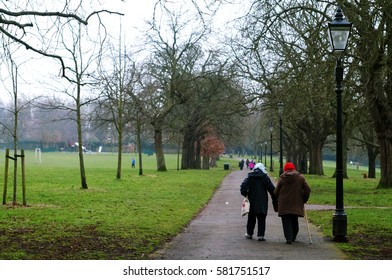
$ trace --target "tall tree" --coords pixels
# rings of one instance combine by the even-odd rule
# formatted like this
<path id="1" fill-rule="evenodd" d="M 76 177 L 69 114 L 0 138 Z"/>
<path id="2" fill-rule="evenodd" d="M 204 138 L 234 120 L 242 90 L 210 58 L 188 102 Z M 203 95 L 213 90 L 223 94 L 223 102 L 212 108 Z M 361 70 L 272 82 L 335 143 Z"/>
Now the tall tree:
<path id="1" fill-rule="evenodd" d="M 5 56 L 6 65 L 8 66 L 9 80 L 12 84 L 10 88 L 9 93 L 12 99 L 12 105 L 8 107 L 1 108 L 7 112 L 8 117 L 4 120 L 0 120 L 0 124 L 7 133 L 9 135 L 12 137 L 14 155 L 10 158 L 13 160 L 13 195 L 12 204 L 15 206 L 17 203 L 17 177 L 18 157 L 20 157 L 20 154 L 18 154 L 18 138 L 20 133 L 19 122 L 19 117 L 21 112 L 27 107 L 31 104 L 31 101 L 24 101 L 19 91 L 19 80 L 20 76 L 19 71 L 20 64 L 15 61 L 13 57 L 13 51 L 11 51 L 10 46 L 6 44 L 3 44 L 3 48 L 6 58 Z M 24 203 L 25 206 L 25 200 Z"/>
<path id="2" fill-rule="evenodd" d="M 328 91 L 332 84 L 330 80 L 320 78 L 332 68 L 332 64 L 324 59 L 326 47 L 323 29 L 325 18 L 322 13 L 313 12 L 323 5 L 307 1 L 255 1 L 246 17 L 241 30 L 241 39 L 236 39 L 233 45 L 237 54 L 237 63 L 245 76 L 260 84 L 259 91 L 254 93 L 254 97 L 261 100 L 258 110 L 265 110 L 277 119 L 277 102 L 282 101 L 286 104 L 283 117 L 284 123 L 285 136 L 292 139 L 286 139 L 284 152 L 289 156 L 302 160 L 305 154 L 303 150 L 306 147 L 310 156 L 310 174 L 323 174 L 322 159 L 322 149 L 325 141 L 329 135 L 333 133 L 332 95 L 333 91 Z M 298 130 L 301 130 L 305 137 L 301 140 L 298 136 Z M 287 151 L 288 146 L 291 150 Z"/>
<path id="3" fill-rule="evenodd" d="M 313 31 L 319 30 L 316 34 L 326 34 L 321 29 L 321 25 L 325 26 L 325 22 L 331 21 L 335 13 L 335 5 L 339 4 L 343 9 L 345 15 L 353 24 L 352 41 L 345 57 L 350 64 L 348 74 L 344 83 L 347 87 L 344 93 L 344 112 L 345 120 L 344 143 L 346 143 L 355 124 L 356 114 L 361 114 L 360 110 L 349 110 L 357 100 L 355 95 L 359 93 L 364 96 L 370 109 L 372 121 L 374 125 L 380 145 L 381 177 L 378 187 L 392 187 L 392 166 L 390 162 L 392 158 L 392 141 L 391 122 L 392 118 L 389 98 L 392 86 L 391 55 L 391 14 L 392 2 L 383 0 L 373 1 L 338 1 L 334 3 L 327 1 L 321 1 L 317 2 L 304 0 L 300 1 L 294 0 L 290 1 L 253 1 L 253 9 L 259 8 L 266 13 L 250 13 L 249 17 L 254 23 L 247 26 L 256 26 L 259 22 L 264 23 L 248 32 L 253 40 L 246 50 L 250 52 L 254 48 L 259 46 L 260 39 L 269 40 L 276 29 L 281 31 L 286 47 L 300 46 L 301 53 L 309 53 L 310 42 L 314 41 Z M 291 73 L 286 69 L 291 67 L 290 61 L 285 57 L 280 64 L 277 56 L 264 56 L 270 50 L 268 46 L 262 50 L 264 61 L 273 60 L 272 66 L 278 65 L 279 69 L 285 69 L 285 73 Z M 322 64 L 327 56 L 332 60 L 333 56 L 326 53 L 327 46 L 325 38 L 319 45 L 324 47 L 319 48 L 319 60 Z M 310 15 L 302 18 L 307 19 L 299 25 L 293 25 L 291 21 L 297 13 Z M 272 68 L 270 64 L 258 64 L 269 67 L 259 67 L 261 74 Z M 309 19 L 318 19 L 311 29 L 306 28 Z M 300 40 L 291 40 L 299 34 L 306 35 Z M 355 80 L 351 85 L 355 88 L 350 88 L 349 80 L 354 76 Z M 329 74 L 330 79 L 327 84 L 332 85 L 333 75 Z M 327 73 L 327 71 L 316 71 L 320 76 L 328 77 L 319 73 Z M 325 68 L 329 73 L 334 73 L 332 69 Z M 284 30 L 279 30 L 278 26 L 285 26 Z M 287 33 L 288 29 L 295 31 Z M 284 47 L 275 49 L 280 51 Z M 333 86 L 326 86 L 325 90 Z M 300 75 L 297 80 L 303 79 Z"/>
<path id="4" fill-rule="evenodd" d="M 182 164 L 181 169 L 198 169 L 202 167 L 202 142 L 212 131 L 223 141 L 230 143 L 229 139 L 236 139 L 237 136 L 242 134 L 243 124 L 240 122 L 241 116 L 247 112 L 246 104 L 241 88 L 225 65 L 220 65 L 218 60 L 214 59 L 207 62 L 203 68 L 202 72 L 197 74 L 197 78 L 190 84 L 191 94 L 187 102 L 180 106 L 180 113 L 177 117 L 181 117 L 183 140 Z M 218 64 L 213 65 L 212 61 Z"/>
<path id="5" fill-rule="evenodd" d="M 201 18 L 185 10 L 183 6 L 174 6 L 168 3 L 164 3 L 155 8 L 153 21 L 150 22 L 150 30 L 147 35 L 147 45 L 152 48 L 149 66 L 149 72 L 159 86 L 159 89 L 154 93 L 156 100 L 155 104 L 150 112 L 150 119 L 154 129 L 154 139 L 158 171 L 167 171 L 163 149 L 163 130 L 166 118 L 176 105 L 186 102 L 188 92 L 187 87 L 190 72 L 199 58 L 198 48 L 198 44 L 204 39 L 209 30 Z M 192 58 L 191 62 L 188 58 Z"/>
<path id="6" fill-rule="evenodd" d="M 85 9 L 87 5 L 83 5 L 81 1 L 75 0 L 67 1 L 60 6 L 58 3 L 38 0 L 32 0 L 28 1 L 7 1 L 3 2 L 3 8 L 0 9 L 0 33 L 14 42 L 21 45 L 37 54 L 47 57 L 55 59 L 61 63 L 61 76 L 65 78 L 75 88 L 65 90 L 66 94 L 75 100 L 75 107 L 71 108 L 67 108 L 76 113 L 76 118 L 79 149 L 79 157 L 81 181 L 82 188 L 88 189 L 86 178 L 83 155 L 82 124 L 82 114 L 81 107 L 86 104 L 82 97 L 82 86 L 88 85 L 82 80 L 89 75 L 88 69 L 94 61 L 93 57 L 86 58 L 86 49 L 82 51 L 82 35 L 88 37 L 94 33 L 98 34 L 98 38 L 104 34 L 103 30 L 103 26 L 99 15 L 103 13 L 112 13 L 106 9 L 88 12 Z M 94 32 L 87 33 L 85 28 L 92 19 L 98 19 Z M 88 47 L 94 51 L 102 46 L 99 43 Z M 59 42 L 62 43 L 63 48 L 59 48 Z M 69 42 L 67 36 L 72 39 Z"/>
<path id="7" fill-rule="evenodd" d="M 75 25 L 67 24 L 60 35 L 59 40 L 62 44 L 63 49 L 62 58 L 67 64 L 65 77 L 68 83 L 63 85 L 62 93 L 73 102 L 61 97 L 46 98 L 45 102 L 40 104 L 41 107 L 47 109 L 61 109 L 69 112 L 69 116 L 72 117 L 76 124 L 77 134 L 77 146 L 79 158 L 79 164 L 81 184 L 81 188 L 88 189 L 87 179 L 84 161 L 84 152 L 85 150 L 83 138 L 83 132 L 84 124 L 89 120 L 88 116 L 88 112 L 82 110 L 96 98 L 92 93 L 88 94 L 88 87 L 94 86 L 95 82 L 92 77 L 98 66 L 102 51 L 103 44 L 106 35 L 99 33 L 93 35 L 82 28 L 81 24 L 78 21 Z"/>
<path id="8" fill-rule="evenodd" d="M 139 72 L 136 67 L 136 63 L 130 58 L 131 54 L 127 54 L 126 49 L 122 47 L 121 37 L 119 43 L 119 50 L 116 52 L 112 46 L 110 57 L 112 62 L 101 64 L 99 76 L 97 78 L 102 89 L 100 98 L 97 101 L 97 106 L 94 115 L 94 119 L 101 124 L 112 124 L 117 134 L 117 144 L 118 148 L 117 153 L 118 154 L 116 179 L 121 179 L 122 159 L 124 132 L 134 117 L 133 112 L 128 108 L 133 108 L 132 103 L 132 97 L 139 79 Z M 113 65 L 109 68 L 110 63 Z"/>
<path id="9" fill-rule="evenodd" d="M 358 70 L 360 74 L 362 90 L 366 99 L 367 103 L 378 138 L 380 151 L 381 177 L 379 183 L 379 188 L 392 188 L 392 84 L 392 17 L 391 13 L 392 7 L 392 2 L 384 0 L 371 1 L 363 0 L 355 3 L 344 1 L 338 1 L 348 19 L 353 23 L 353 27 L 355 31 L 352 37 L 353 43 L 356 47 L 349 50 L 353 52 L 358 59 Z"/>
<path id="10" fill-rule="evenodd" d="M 70 79 L 66 71 L 67 65 L 62 55 L 57 48 L 57 41 L 52 39 L 60 36 L 63 31 L 64 25 L 76 23 L 86 26 L 94 19 L 98 17 L 98 25 L 102 25 L 100 14 L 107 13 L 121 14 L 104 9 L 91 11 L 86 13 L 85 8 L 81 0 L 71 0 L 64 3 L 60 4 L 55 1 L 35 0 L 28 0 L 26 1 L 3 1 L 0 10 L 0 33 L 16 43 L 37 54 L 59 61 L 61 66 L 61 76 Z"/>

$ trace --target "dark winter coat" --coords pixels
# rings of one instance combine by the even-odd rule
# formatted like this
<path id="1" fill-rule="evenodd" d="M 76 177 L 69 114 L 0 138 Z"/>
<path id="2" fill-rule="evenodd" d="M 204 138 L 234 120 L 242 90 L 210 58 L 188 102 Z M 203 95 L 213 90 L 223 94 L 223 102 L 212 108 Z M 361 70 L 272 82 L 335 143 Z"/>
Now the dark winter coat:
<path id="1" fill-rule="evenodd" d="M 278 200 L 278 215 L 280 216 L 284 215 L 291 214 L 297 215 L 303 217 L 304 215 L 304 204 L 308 201 L 310 194 L 311 190 L 304 177 L 298 171 L 294 170 L 288 170 L 282 174 L 274 192 Z"/>
<path id="2" fill-rule="evenodd" d="M 255 214 L 262 213 L 267 215 L 268 207 L 268 198 L 267 191 L 271 197 L 273 202 L 277 202 L 274 193 L 275 188 L 271 181 L 269 177 L 259 169 L 257 169 L 249 174 L 248 172 L 248 177 L 243 181 L 240 187 L 240 192 L 245 198 L 247 195 L 250 203 L 250 212 Z"/>

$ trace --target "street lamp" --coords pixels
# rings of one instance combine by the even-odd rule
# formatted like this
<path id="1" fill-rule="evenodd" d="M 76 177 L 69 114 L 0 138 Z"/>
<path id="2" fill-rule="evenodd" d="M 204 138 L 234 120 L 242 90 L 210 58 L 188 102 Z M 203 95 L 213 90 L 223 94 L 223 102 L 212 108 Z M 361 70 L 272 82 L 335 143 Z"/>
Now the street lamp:
<path id="1" fill-rule="evenodd" d="M 267 158 L 267 146 L 268 142 L 266 140 L 264 143 L 265 150 L 264 148 L 264 161 L 265 161 L 264 165 L 267 166 L 267 162 L 266 164 Z"/>
<path id="2" fill-rule="evenodd" d="M 343 76 L 343 71 L 342 58 L 343 54 L 346 49 L 351 30 L 352 24 L 344 19 L 342 10 L 339 6 L 336 12 L 335 19 L 331 22 L 328 23 L 328 32 L 332 50 L 337 56 L 337 62 L 335 71 L 336 85 L 336 89 L 335 89 L 337 104 L 336 127 L 336 169 L 335 173 L 336 177 L 336 208 L 333 217 L 333 240 L 337 242 L 347 242 L 346 233 L 347 235 L 347 217 L 344 209 L 343 198 L 343 178 L 344 174 L 343 163 L 343 132 L 342 125 L 343 127 L 342 116 L 342 94 L 343 90 L 342 86 Z"/>
<path id="3" fill-rule="evenodd" d="M 272 155 L 272 139 L 273 125 L 271 121 L 270 123 L 269 129 L 270 131 L 270 172 L 274 172 L 273 164 Z"/>
<path id="4" fill-rule="evenodd" d="M 282 122 L 282 118 L 284 107 L 284 103 L 282 102 L 278 102 L 278 110 L 279 116 L 280 134 L 280 165 L 279 174 L 280 176 L 283 172 L 283 139 Z"/>
<path id="5" fill-rule="evenodd" d="M 263 154 L 262 156 L 263 150 L 263 146 L 261 141 L 260 144 L 260 149 L 259 162 L 263 163 L 262 162 Z"/>

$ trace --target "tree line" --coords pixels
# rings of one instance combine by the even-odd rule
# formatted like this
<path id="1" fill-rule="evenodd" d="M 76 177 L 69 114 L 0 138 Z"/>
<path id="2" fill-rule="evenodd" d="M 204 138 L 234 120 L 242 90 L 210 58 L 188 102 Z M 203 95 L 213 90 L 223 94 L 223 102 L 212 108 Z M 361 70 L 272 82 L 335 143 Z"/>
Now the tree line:
<path id="1" fill-rule="evenodd" d="M 344 92 L 344 132 L 345 158 L 353 142 L 360 143 L 366 148 L 369 165 L 369 177 L 375 177 L 376 159 L 380 154 L 381 172 L 379 187 L 392 187 L 390 114 L 391 64 L 390 50 L 391 4 L 387 1 L 314 1 L 302 0 L 274 1 L 250 0 L 246 2 L 243 17 L 227 19 L 227 27 L 230 31 L 221 36 L 214 34 L 214 16 L 227 1 L 188 1 L 191 6 L 174 6 L 167 1 L 157 0 L 139 43 L 136 47 L 124 43 L 121 37 L 114 41 L 102 20 L 96 22 L 104 31 L 95 36 L 88 32 L 87 20 L 104 13 L 121 16 L 112 11 L 102 10 L 87 12 L 87 8 L 81 4 L 80 16 L 71 16 L 67 13 L 48 13 L 30 12 L 33 16 L 52 17 L 59 23 L 52 26 L 58 48 L 48 48 L 49 42 L 36 35 L 48 52 L 44 54 L 33 47 L 32 51 L 60 61 L 61 75 L 67 82 L 52 89 L 52 96 L 40 97 L 29 102 L 41 111 L 62 111 L 61 118 L 75 121 L 80 147 L 84 142 L 85 125 L 109 128 L 115 133 L 119 148 L 118 153 L 117 178 L 121 178 L 121 154 L 122 142 L 131 131 L 138 146 L 145 135 L 153 139 L 158 171 L 167 171 L 162 147 L 168 142 L 177 143 L 181 150 L 181 169 L 207 168 L 224 147 L 245 145 L 251 136 L 253 144 L 269 138 L 269 127 L 272 122 L 277 134 L 278 113 L 276 104 L 282 100 L 286 106 L 283 114 L 284 132 L 284 156 L 298 165 L 304 161 L 309 162 L 306 171 L 312 174 L 324 175 L 322 160 L 325 145 L 334 141 L 336 113 L 334 70 L 336 60 L 330 52 L 325 23 L 333 19 L 337 5 L 341 6 L 348 20 L 354 24 L 349 46 L 344 58 L 345 69 Z M 15 54 L 19 44 L 26 47 L 25 35 L 16 38 L 6 27 L 23 30 L 30 28 L 29 24 L 13 23 L 22 12 L 20 5 L 0 10 L 5 28 L 0 29 L 4 46 L 14 46 L 10 54 Z M 82 187 L 88 188 L 84 172 L 83 151 L 79 150 Z M 18 112 L 18 102 L 14 102 L 12 113 Z M 13 56 L 2 56 L 3 61 Z M 16 90 L 10 92 L 15 96 Z"/>
<path id="2" fill-rule="evenodd" d="M 390 84 L 391 68 L 390 38 L 392 14 L 391 13 L 391 1 L 252 1 L 253 5 L 239 25 L 239 31 L 233 48 L 236 52 L 236 60 L 245 76 L 260 85 L 258 97 L 262 102 L 261 109 L 264 113 L 266 126 L 271 119 L 277 123 L 277 102 L 282 101 L 286 104 L 283 117 L 285 153 L 288 159 L 298 163 L 304 158 L 309 157 L 309 173 L 323 175 L 322 154 L 326 142 L 334 141 L 336 126 L 336 110 L 334 70 L 336 59 L 330 52 L 326 24 L 334 18 L 337 5 L 341 7 L 347 19 L 354 24 L 348 48 L 344 56 L 345 72 L 343 100 L 344 132 L 344 155 L 347 163 L 348 143 L 354 140 L 363 143 L 368 156 L 369 168 L 369 177 L 375 177 L 376 157 L 380 155 L 381 175 L 379 187 L 392 187 L 390 121 L 391 88 Z"/>

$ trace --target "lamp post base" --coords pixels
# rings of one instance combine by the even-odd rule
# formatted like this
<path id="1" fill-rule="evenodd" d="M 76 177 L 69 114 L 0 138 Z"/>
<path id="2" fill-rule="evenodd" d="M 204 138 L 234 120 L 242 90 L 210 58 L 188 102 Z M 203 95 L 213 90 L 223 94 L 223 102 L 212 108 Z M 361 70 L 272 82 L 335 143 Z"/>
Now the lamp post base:
<path id="1" fill-rule="evenodd" d="M 333 241 L 336 242 L 347 242 L 347 237 L 346 239 L 347 231 L 347 217 L 345 213 L 334 213 L 333 218 Z"/>

